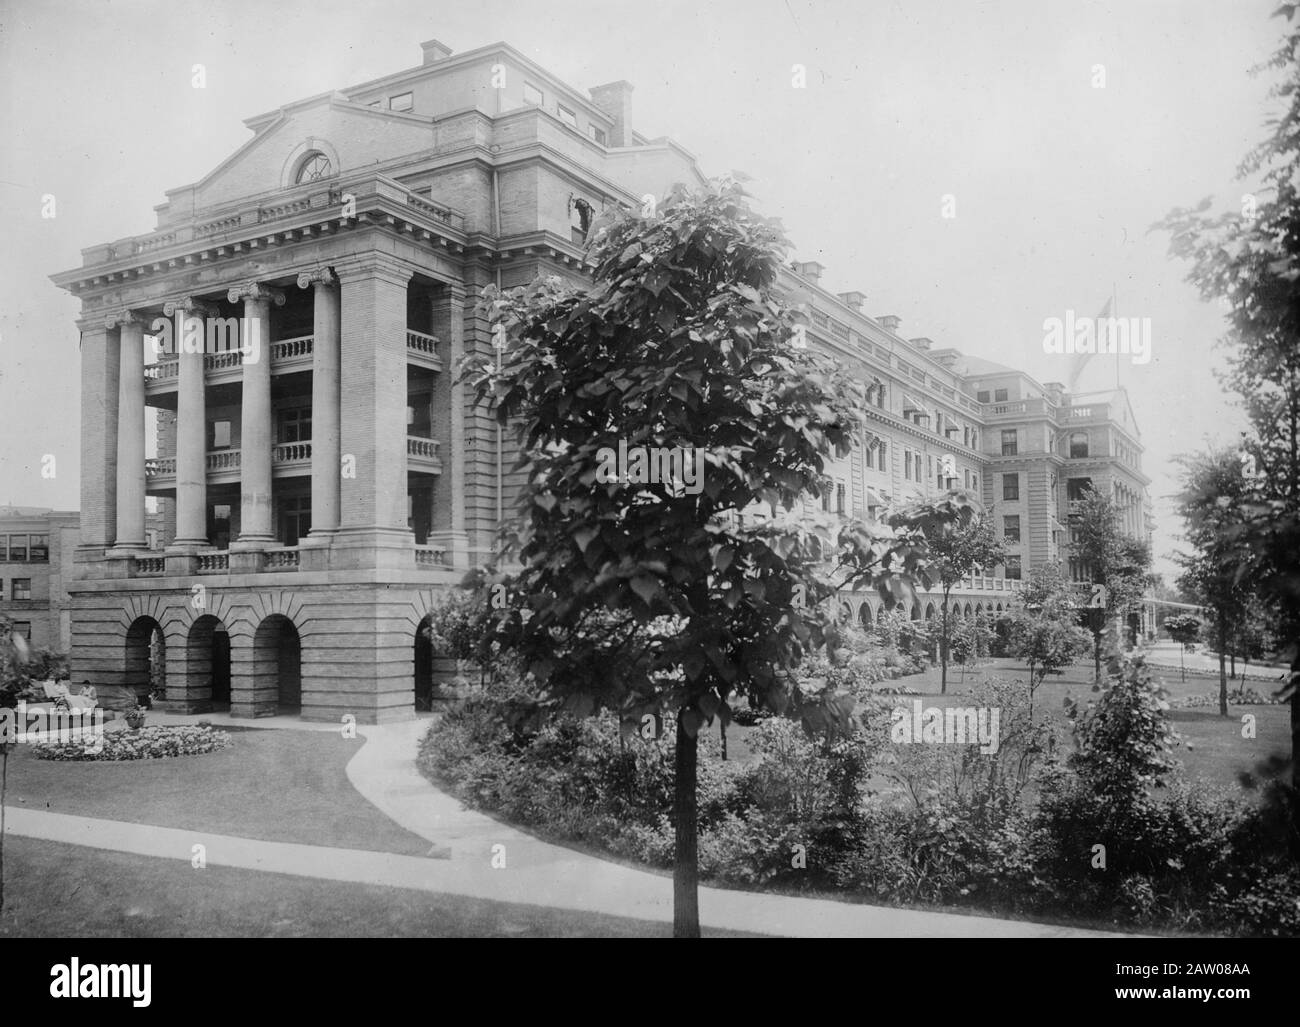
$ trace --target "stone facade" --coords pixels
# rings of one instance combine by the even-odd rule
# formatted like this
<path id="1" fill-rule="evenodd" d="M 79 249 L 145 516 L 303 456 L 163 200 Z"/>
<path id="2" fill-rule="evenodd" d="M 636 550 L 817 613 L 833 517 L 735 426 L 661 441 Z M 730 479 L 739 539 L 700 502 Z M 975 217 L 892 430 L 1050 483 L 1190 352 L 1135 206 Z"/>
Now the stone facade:
<path id="1" fill-rule="evenodd" d="M 166 703 L 192 713 L 228 703 L 232 714 L 253 717 L 291 711 L 314 720 L 376 722 L 408 716 L 427 690 L 435 657 L 422 648 L 419 627 L 439 594 L 488 557 L 517 485 L 509 443 L 454 379 L 462 357 L 493 358 L 490 327 L 476 303 L 486 286 L 518 286 L 543 273 L 584 280 L 584 217 L 704 180 L 691 155 L 671 140 L 643 138 L 631 126 L 630 85 L 615 81 L 582 95 L 503 43 L 459 55 L 430 40 L 419 66 L 360 86 L 299 101 L 247 121 L 254 137 L 201 181 L 170 191 L 151 233 L 89 247 L 81 267 L 53 277 L 83 302 L 81 533 L 68 600 L 73 679 L 148 688 L 150 653 L 165 647 Z M 831 295 L 818 285 L 819 266 L 804 264 L 786 274 L 781 287 L 811 310 L 813 339 L 842 357 L 847 373 L 871 374 L 887 384 L 870 411 L 876 443 L 831 470 L 843 482 L 843 514 L 877 515 L 890 504 L 953 484 L 936 477 L 944 455 L 988 498 L 1001 457 L 989 448 L 1005 415 L 1048 440 L 1071 409 L 1058 395 L 1038 420 L 973 399 L 978 378 L 897 335 L 897 320 L 863 317 L 860 294 Z M 1035 456 L 1024 525 L 1026 564 L 1054 557 L 1058 453 Z M 960 610 L 1009 607 L 1018 584 L 991 568 L 961 591 Z M 147 550 L 145 497 L 158 500 L 165 550 Z M 158 410 L 156 458 L 146 459 L 145 408 Z M 866 597 L 848 597 L 855 617 L 868 605 Z M 1026 396 L 1039 386 L 1019 375 Z"/>

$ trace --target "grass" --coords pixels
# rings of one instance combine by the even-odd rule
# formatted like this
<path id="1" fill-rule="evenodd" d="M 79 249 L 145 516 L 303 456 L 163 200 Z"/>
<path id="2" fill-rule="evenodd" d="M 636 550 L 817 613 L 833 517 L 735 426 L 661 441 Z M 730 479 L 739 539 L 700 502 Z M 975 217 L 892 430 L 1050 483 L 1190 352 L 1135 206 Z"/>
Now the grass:
<path id="1" fill-rule="evenodd" d="M 6 840 L 6 908 L 0 916 L 0 938 L 41 937 L 549 937 L 670 937 L 672 924 L 371 885 L 352 884 L 230 868 L 192 869 L 187 863 L 12 836 Z M 736 932 L 704 931 L 706 936 L 738 936 Z"/>
<path id="2" fill-rule="evenodd" d="M 1176 755 L 1183 764 L 1183 779 L 1231 788 L 1248 797 L 1254 794 L 1241 788 L 1240 777 L 1270 755 L 1290 753 L 1289 707 L 1285 705 L 1231 706 L 1231 695 L 1238 683 L 1230 681 L 1229 717 L 1221 717 L 1215 707 L 1181 708 L 1172 704 L 1168 719 L 1183 741 Z M 881 684 L 910 687 L 920 694 L 892 696 L 898 705 L 908 708 L 918 698 L 927 706 L 965 706 L 971 702 L 968 693 L 980 679 L 989 678 L 1028 681 L 1028 668 L 1006 659 L 985 661 L 966 672 L 964 682 L 960 666 L 949 666 L 947 695 L 941 694 L 939 667 Z M 1035 720 L 1052 720 L 1058 725 L 1057 735 L 1068 751 L 1073 746 L 1062 700 L 1068 696 L 1083 704 L 1092 697 L 1093 669 L 1091 659 L 1063 669 L 1063 674 L 1051 676 L 1034 693 Z M 1218 694 L 1218 677 L 1188 673 L 1185 684 L 1177 670 L 1151 668 L 1152 679 L 1164 685 L 1171 701 L 1193 695 Z M 754 729 L 733 724 L 727 731 L 729 759 L 745 762 L 753 757 L 747 739 Z M 1242 738 L 1243 715 L 1255 716 L 1255 739 Z M 884 777 L 872 779 L 871 787 L 886 791 L 897 788 L 897 784 Z M 1250 680 L 1248 687 L 1267 695 L 1272 691 L 1271 682 Z"/>
<path id="3" fill-rule="evenodd" d="M 7 806 L 274 841 L 425 856 L 430 843 L 397 825 L 365 800 L 349 782 L 344 769 L 363 741 L 343 738 L 340 733 L 265 729 L 230 730 L 234 744 L 222 752 L 176 758 L 122 762 L 65 762 L 37 760 L 28 745 L 16 746 L 9 759 Z"/>

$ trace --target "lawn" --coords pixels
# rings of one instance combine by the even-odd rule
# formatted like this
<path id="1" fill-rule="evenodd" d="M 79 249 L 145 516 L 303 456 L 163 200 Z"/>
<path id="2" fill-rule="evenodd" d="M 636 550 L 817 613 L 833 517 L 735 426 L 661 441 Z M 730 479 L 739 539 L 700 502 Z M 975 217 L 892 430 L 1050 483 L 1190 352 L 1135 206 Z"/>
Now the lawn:
<path id="1" fill-rule="evenodd" d="M 670 937 L 672 924 L 370 885 L 351 884 L 223 867 L 194 870 L 185 862 L 118 853 L 21 837 L 5 840 L 6 906 L 0 917 L 0 938 L 56 937 Z M 706 937 L 737 934 L 705 930 Z"/>
<path id="2" fill-rule="evenodd" d="M 1181 708 L 1172 704 L 1168 718 L 1183 741 L 1175 755 L 1182 762 L 1185 779 L 1240 789 L 1239 775 L 1252 770 L 1256 763 L 1273 754 L 1290 753 L 1289 707 L 1284 705 L 1230 706 L 1228 718 L 1220 717 L 1217 707 Z M 960 666 L 949 666 L 947 695 L 940 694 L 940 672 L 937 668 L 882 684 L 912 688 L 919 694 L 890 697 L 909 710 L 913 701 L 920 698 L 926 706 L 969 706 L 969 690 L 983 676 L 1028 681 L 1028 669 L 1012 660 L 987 660 L 963 676 Z M 1049 718 L 1058 724 L 1058 737 L 1069 750 L 1072 742 L 1062 700 L 1069 696 L 1082 703 L 1093 697 L 1091 660 L 1068 667 L 1058 676 L 1050 676 L 1034 695 L 1035 718 Z M 1194 695 L 1218 694 L 1218 676 L 1188 674 L 1184 684 L 1178 671 L 1152 667 L 1152 679 L 1162 683 L 1172 700 Z M 729 758 L 741 761 L 751 758 L 747 737 L 755 729 L 732 725 L 727 732 Z M 1255 739 L 1242 738 L 1242 716 L 1247 714 L 1255 716 Z M 1250 680 L 1248 687 L 1266 695 L 1272 691 L 1273 683 Z M 872 787 L 887 791 L 897 786 L 882 777 L 871 782 Z M 1230 694 L 1239 683 L 1230 681 Z"/>
<path id="3" fill-rule="evenodd" d="M 216 754 L 122 762 L 66 762 L 37 760 L 30 745 L 17 745 L 9 758 L 7 806 L 273 841 L 330 846 L 424 856 L 430 843 L 402 828 L 372 806 L 351 786 L 344 767 L 363 743 L 332 732 L 259 729 L 230 729 L 234 745 Z"/>

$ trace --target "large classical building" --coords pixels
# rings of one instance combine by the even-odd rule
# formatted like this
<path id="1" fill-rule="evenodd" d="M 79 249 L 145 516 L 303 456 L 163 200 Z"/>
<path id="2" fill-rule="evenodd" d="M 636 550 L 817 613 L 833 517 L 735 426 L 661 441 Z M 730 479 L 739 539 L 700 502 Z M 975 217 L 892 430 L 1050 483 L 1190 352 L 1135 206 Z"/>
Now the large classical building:
<path id="1" fill-rule="evenodd" d="M 81 530 L 68 602 L 73 678 L 145 686 L 152 639 L 164 638 L 168 702 L 188 712 L 228 703 L 233 715 L 262 716 L 291 710 L 311 719 L 371 722 L 409 715 L 429 682 L 429 654 L 418 630 L 437 595 L 488 554 L 515 487 L 508 443 L 453 379 L 464 354 L 493 355 L 489 325 L 474 306 L 484 287 L 524 285 L 541 272 L 583 283 L 586 233 L 600 211 L 705 180 L 690 153 L 666 138 L 647 139 L 631 129 L 631 85 L 619 81 L 578 92 L 503 43 L 459 55 L 430 40 L 420 65 L 372 82 L 296 102 L 247 121 L 253 138 L 201 180 L 168 192 L 153 232 L 84 249 L 82 267 L 53 277 L 81 300 L 82 422 Z M 879 378 L 862 450 L 835 466 L 838 513 L 875 516 L 892 504 L 957 485 L 980 492 L 1017 557 L 968 581 L 956 596 L 961 614 L 1009 607 L 1029 566 L 1063 558 L 1070 500 L 1085 478 L 1123 495 L 1135 534 L 1147 530 L 1138 434 L 1124 394 L 1070 398 L 1059 386 L 899 335 L 898 318 L 864 316 L 862 293 L 832 294 L 819 286 L 820 264 L 790 267 L 782 289 L 809 308 L 811 337 L 843 359 L 845 372 Z M 164 549 L 147 549 L 146 502 L 160 505 Z M 875 615 L 867 596 L 850 596 L 854 617 Z M 934 599 L 912 615 L 933 616 Z"/>

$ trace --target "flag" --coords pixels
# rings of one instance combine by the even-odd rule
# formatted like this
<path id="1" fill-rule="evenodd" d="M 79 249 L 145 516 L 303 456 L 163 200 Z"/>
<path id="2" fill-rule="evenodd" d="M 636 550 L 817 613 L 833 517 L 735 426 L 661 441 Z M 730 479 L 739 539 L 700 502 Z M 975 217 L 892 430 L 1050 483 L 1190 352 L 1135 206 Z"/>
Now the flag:
<path id="1" fill-rule="evenodd" d="M 1084 352 L 1075 354 L 1070 366 L 1067 381 L 1067 392 L 1075 392 L 1084 367 L 1089 359 L 1093 354 Z M 1102 322 L 1112 316 L 1113 297 L 1107 300 L 1101 311 L 1094 319 L 1094 329 Z M 1094 341 L 1094 346 L 1097 352 L 1102 352 L 1102 339 L 1098 336 Z M 1072 345 L 1072 340 L 1064 340 L 1067 346 Z"/>

